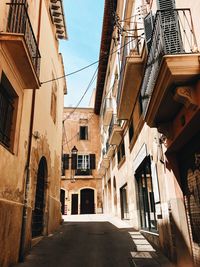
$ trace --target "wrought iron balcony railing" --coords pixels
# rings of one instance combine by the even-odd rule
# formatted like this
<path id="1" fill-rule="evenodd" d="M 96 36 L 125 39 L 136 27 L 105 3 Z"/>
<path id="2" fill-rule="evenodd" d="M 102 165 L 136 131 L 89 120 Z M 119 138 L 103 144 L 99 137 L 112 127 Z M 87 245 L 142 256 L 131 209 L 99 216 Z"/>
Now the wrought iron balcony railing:
<path id="1" fill-rule="evenodd" d="M 33 65 L 38 77 L 39 77 L 40 67 L 40 60 L 41 58 L 36 39 L 33 30 L 27 10 L 27 7 L 25 3 L 6 3 L 9 7 L 8 18 L 7 27 L 7 31 L 11 33 L 17 33 L 22 34 L 24 35 L 24 39 L 28 49 L 31 59 Z"/>
<path id="2" fill-rule="evenodd" d="M 155 17 L 154 26 L 152 34 L 150 46 L 146 64 L 145 71 L 141 88 L 141 94 L 143 105 L 144 114 L 145 113 L 158 76 L 160 66 L 162 59 L 164 55 L 168 55 L 189 54 L 198 52 L 196 38 L 194 32 L 192 18 L 190 9 L 168 9 L 164 10 L 158 10 Z"/>

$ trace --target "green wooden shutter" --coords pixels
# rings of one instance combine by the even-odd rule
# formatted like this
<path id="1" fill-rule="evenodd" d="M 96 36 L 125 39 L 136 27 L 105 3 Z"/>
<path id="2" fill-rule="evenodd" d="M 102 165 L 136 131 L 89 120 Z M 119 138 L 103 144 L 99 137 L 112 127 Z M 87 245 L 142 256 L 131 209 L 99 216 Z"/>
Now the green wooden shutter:
<path id="1" fill-rule="evenodd" d="M 63 159 L 62 157 L 63 163 L 63 168 L 64 170 L 69 169 L 69 154 L 63 154 Z"/>
<path id="2" fill-rule="evenodd" d="M 91 170 L 96 169 L 96 155 L 94 154 L 90 154 L 90 168 Z"/>

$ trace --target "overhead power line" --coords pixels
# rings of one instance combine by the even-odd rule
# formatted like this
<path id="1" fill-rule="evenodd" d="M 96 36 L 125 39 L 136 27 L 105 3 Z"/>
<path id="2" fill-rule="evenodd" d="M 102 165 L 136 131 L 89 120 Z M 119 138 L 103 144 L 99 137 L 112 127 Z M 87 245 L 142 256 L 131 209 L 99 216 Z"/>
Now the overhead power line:
<path id="1" fill-rule="evenodd" d="M 41 83 L 41 84 L 45 84 L 56 80 L 62 79 L 69 76 L 73 75 L 86 69 L 96 64 L 105 59 L 111 55 L 117 52 L 130 43 L 132 41 L 128 42 L 124 45 L 119 48 L 111 53 L 107 53 L 98 60 L 77 70 L 72 72 L 56 78 L 52 79 L 42 82 Z"/>
<path id="2" fill-rule="evenodd" d="M 98 67 L 97 67 L 87 87 L 85 91 L 75 107 L 73 109 L 63 121 L 63 122 L 67 120 L 75 111 L 78 107 L 81 102 L 88 91 L 95 80 L 96 79 L 96 75 L 98 70 Z"/>
<path id="3" fill-rule="evenodd" d="M 98 71 L 98 67 L 97 67 L 87 87 L 85 91 L 75 107 L 73 109 L 63 121 L 63 122 L 67 120 L 76 110 L 83 99 L 87 92 L 90 88 L 94 81 L 95 81 L 97 72 Z M 115 53 L 123 48 L 127 45 L 134 41 L 134 39 L 131 40 L 127 42 L 122 46 L 116 50 L 109 54 L 110 55 L 114 54 Z M 142 38 L 142 35 L 139 37 Z M 139 39 L 138 41 L 140 41 Z"/>
<path id="4" fill-rule="evenodd" d="M 77 70 L 62 76 L 60 76 L 60 77 L 49 80 L 42 82 L 40 83 L 43 84 L 47 83 L 57 80 L 62 79 L 64 78 L 72 75 L 82 71 L 98 63 L 99 61 L 100 60 L 96 61 Z"/>

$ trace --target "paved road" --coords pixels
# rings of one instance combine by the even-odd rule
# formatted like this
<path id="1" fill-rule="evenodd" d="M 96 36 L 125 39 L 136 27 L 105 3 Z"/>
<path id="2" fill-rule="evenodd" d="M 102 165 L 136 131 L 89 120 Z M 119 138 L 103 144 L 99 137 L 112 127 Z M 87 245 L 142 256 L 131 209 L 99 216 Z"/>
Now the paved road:
<path id="1" fill-rule="evenodd" d="M 64 223 L 54 235 L 48 237 L 44 237 L 31 251 L 31 252 L 26 258 L 25 262 L 15 265 L 15 267 L 96 267 L 133 267 L 137 266 L 141 267 L 145 266 L 152 267 L 163 266 L 167 267 L 171 266 L 168 262 L 162 259 L 163 264 L 159 264 L 157 260 L 149 258 L 145 253 L 154 253 L 152 248 L 144 238 L 136 231 L 132 228 L 119 228 L 108 222 L 103 221 L 99 222 L 89 221 L 79 222 L 77 221 L 73 222 L 70 220 Z M 135 260 L 132 259 L 136 256 Z M 140 252 L 144 250 L 146 252 Z"/>

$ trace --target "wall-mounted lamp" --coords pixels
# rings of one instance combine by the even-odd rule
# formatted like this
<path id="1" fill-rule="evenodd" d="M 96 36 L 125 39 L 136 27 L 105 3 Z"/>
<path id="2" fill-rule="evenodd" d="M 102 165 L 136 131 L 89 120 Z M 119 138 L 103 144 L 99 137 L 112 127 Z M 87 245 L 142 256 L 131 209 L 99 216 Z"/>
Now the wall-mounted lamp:
<path id="1" fill-rule="evenodd" d="M 34 131 L 33 135 L 32 133 L 33 136 L 36 140 L 40 138 L 40 133 L 38 131 Z"/>

